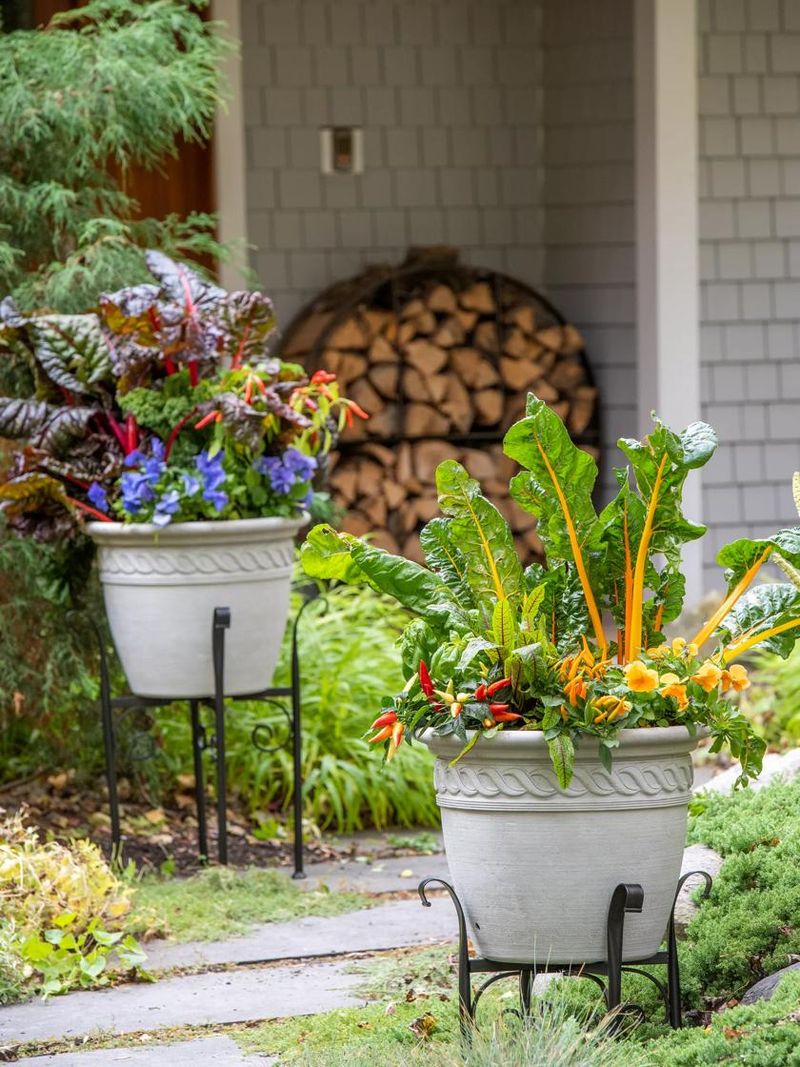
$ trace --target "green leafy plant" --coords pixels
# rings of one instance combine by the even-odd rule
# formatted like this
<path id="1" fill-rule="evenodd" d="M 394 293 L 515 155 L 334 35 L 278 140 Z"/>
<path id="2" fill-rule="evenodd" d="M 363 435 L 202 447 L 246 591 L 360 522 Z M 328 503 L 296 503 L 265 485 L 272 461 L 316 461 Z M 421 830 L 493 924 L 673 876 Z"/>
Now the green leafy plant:
<path id="1" fill-rule="evenodd" d="M 338 395 L 334 375 L 318 370 L 310 380 L 299 366 L 268 358 L 265 351 L 275 323 L 271 302 L 259 292 L 227 292 L 159 252 L 149 251 L 145 258 L 155 281 L 101 296 L 99 314 L 22 316 L 8 300 L 0 305 L 0 350 L 27 359 L 36 385 L 33 396 L 0 398 L 0 435 L 23 442 L 14 455 L 12 476 L 0 489 L 0 499 L 12 530 L 45 541 L 73 538 L 85 516 L 101 521 L 122 520 L 166 526 L 169 522 L 296 514 L 312 502 L 311 482 L 319 456 L 330 450 L 336 431 L 362 409 Z"/>
<path id="2" fill-rule="evenodd" d="M 712 428 L 699 422 L 676 434 L 658 421 L 646 440 L 621 439 L 618 444 L 629 464 L 618 471 L 619 493 L 598 516 L 591 499 L 598 471 L 593 459 L 574 445 L 559 417 L 531 393 L 526 414 L 505 436 L 504 451 L 524 469 L 511 480 L 511 495 L 521 507 L 536 515 L 547 561 L 522 570 L 508 524 L 460 464 L 448 459 L 436 470 L 441 517 L 432 520 L 420 535 L 427 567 L 392 555 L 324 525 L 312 530 L 302 550 L 302 563 L 311 577 L 368 585 L 395 598 L 417 616 L 402 635 L 405 688 L 383 704 L 370 743 L 383 743 L 387 761 L 424 729 L 461 740 L 463 751 L 505 729 L 542 730 L 560 785 L 566 789 L 573 775 L 575 744 L 593 738 L 608 769 L 622 729 L 682 725 L 711 731 L 714 751 L 726 743 L 742 764 L 741 782 L 759 771 L 765 745 L 729 696 L 748 687 L 747 668 L 735 661 L 759 643 L 785 657 L 795 642 L 800 624 L 800 592 L 791 582 L 749 586 L 769 556 L 800 566 L 800 529 L 782 530 L 770 539 L 736 541 L 719 552 L 730 593 L 694 639 L 666 641 L 662 628 L 680 615 L 685 589 L 680 567 L 681 546 L 702 536 L 706 529 L 685 519 L 681 509 L 682 488 L 689 474 L 709 461 L 717 444 Z M 700 657 L 698 648 L 714 633 L 718 641 L 710 658 Z M 614 623 L 614 637 L 607 634 L 607 619 Z"/>
<path id="3" fill-rule="evenodd" d="M 145 959 L 133 937 L 124 928 L 130 906 L 130 891 L 111 870 L 96 847 L 88 841 L 75 841 L 70 848 L 54 842 L 41 842 L 36 831 L 27 826 L 19 813 L 0 821 L 0 996 L 15 1000 L 27 990 L 56 995 L 71 988 L 105 984 L 110 960 L 126 969 L 139 968 Z"/>
<path id="4" fill-rule="evenodd" d="M 753 684 L 743 704 L 743 709 L 753 723 L 755 728 L 769 746 L 781 749 L 797 746 L 800 742 L 800 650 L 796 647 L 785 660 L 773 654 L 760 654 L 753 658 L 751 666 Z"/>
<path id="5" fill-rule="evenodd" d="M 161 220 L 139 217 L 138 205 L 125 189 L 129 169 L 135 165 L 152 169 L 177 152 L 179 143 L 208 141 L 221 97 L 220 61 L 229 47 L 199 13 L 204 4 L 183 0 L 92 0 L 78 9 L 55 15 L 45 30 L 0 32 L 0 125 L 4 131 L 0 154 L 0 294 L 11 294 L 24 310 L 45 307 L 68 313 L 79 311 L 95 302 L 98 294 L 130 280 L 145 280 L 144 248 L 158 246 L 171 254 L 225 253 L 214 239 L 214 218 L 199 213 L 184 219 L 172 214 Z"/>

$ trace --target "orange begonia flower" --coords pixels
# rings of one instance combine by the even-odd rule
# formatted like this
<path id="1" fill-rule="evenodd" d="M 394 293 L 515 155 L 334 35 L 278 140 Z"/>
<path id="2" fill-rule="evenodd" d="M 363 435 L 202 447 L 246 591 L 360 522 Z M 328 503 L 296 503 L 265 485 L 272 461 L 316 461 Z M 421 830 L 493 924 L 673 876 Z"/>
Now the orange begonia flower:
<path id="1" fill-rule="evenodd" d="M 659 677 L 657 671 L 648 667 L 640 660 L 634 660 L 625 667 L 625 677 L 628 688 L 634 692 L 653 692 L 659 684 Z"/>
<path id="2" fill-rule="evenodd" d="M 688 705 L 688 701 L 685 684 L 681 682 L 679 677 L 673 673 L 668 672 L 661 676 L 662 687 L 658 690 L 661 696 L 667 698 L 674 698 L 678 704 L 679 710 L 683 710 Z"/>
<path id="3" fill-rule="evenodd" d="M 722 671 L 721 688 L 724 694 L 731 688 L 737 691 L 741 691 L 749 687 L 751 683 L 749 679 L 746 667 L 740 664 L 734 664 Z"/>
<path id="4" fill-rule="evenodd" d="M 722 670 L 710 660 L 706 660 L 695 674 L 691 676 L 691 680 L 696 682 L 708 693 L 717 686 L 722 677 Z"/>

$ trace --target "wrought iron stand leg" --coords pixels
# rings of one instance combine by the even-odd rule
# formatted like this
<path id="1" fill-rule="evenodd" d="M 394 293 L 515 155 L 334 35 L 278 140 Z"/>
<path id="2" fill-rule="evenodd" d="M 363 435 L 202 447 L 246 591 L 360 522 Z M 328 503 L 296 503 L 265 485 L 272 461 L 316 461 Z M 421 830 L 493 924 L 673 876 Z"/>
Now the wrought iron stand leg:
<path id="1" fill-rule="evenodd" d="M 686 881 L 694 877 L 700 877 L 704 880 L 703 893 L 703 900 L 709 896 L 712 885 L 712 878 L 706 871 L 691 871 L 682 875 L 679 881 L 675 896 L 668 926 L 667 941 L 667 978 L 668 1000 L 668 1020 L 671 1026 L 676 1029 L 683 1028 L 679 964 L 674 912 L 678 897 Z"/>
<path id="2" fill-rule="evenodd" d="M 530 968 L 521 967 L 519 975 L 521 1011 L 523 1018 L 530 1016 L 534 971 Z"/>
<path id="3" fill-rule="evenodd" d="M 470 964 L 465 916 L 461 905 L 452 886 L 441 879 L 432 877 L 424 880 L 418 886 L 419 896 L 424 907 L 430 907 L 431 903 L 427 898 L 426 889 L 435 882 L 448 892 L 457 914 L 459 935 L 458 960 L 458 985 L 460 1028 L 462 1037 L 467 1042 L 471 1040 L 475 1006 L 472 999 Z"/>
<path id="4" fill-rule="evenodd" d="M 203 753 L 205 746 L 204 732 L 200 717 L 200 703 L 195 699 L 190 701 L 195 787 L 195 794 L 198 829 L 198 850 L 201 860 L 205 862 L 208 857 L 206 802 L 203 761 Z"/>
<path id="5" fill-rule="evenodd" d="M 215 743 L 217 766 L 217 811 L 218 833 L 218 857 L 220 864 L 227 864 L 227 811 L 225 733 L 224 674 L 225 644 L 225 630 L 230 627 L 231 615 L 229 608 L 216 608 L 214 612 L 212 642 L 215 693 L 214 697 L 215 719 Z"/>
<path id="6" fill-rule="evenodd" d="M 98 640 L 100 660 L 100 689 L 101 713 L 104 742 L 106 776 L 109 798 L 112 846 L 112 856 L 115 861 L 120 859 L 121 839 L 120 816 L 119 810 L 116 765 L 116 739 L 110 689 L 110 683 L 107 658 L 102 636 L 98 631 Z"/>
<path id="7" fill-rule="evenodd" d="M 293 878 L 298 880 L 306 878 L 304 867 L 303 832 L 303 782 L 302 759 L 301 708 L 301 683 L 298 642 L 298 627 L 304 604 L 295 618 L 292 637 L 291 682 L 293 769 L 293 819 L 294 867 Z"/>
<path id="8" fill-rule="evenodd" d="M 624 917 L 626 912 L 642 912 L 644 894 L 641 885 L 634 883 L 617 885 L 612 895 L 607 918 L 607 950 L 608 984 L 606 996 L 608 1010 L 612 1011 L 621 1005 L 621 975 L 624 926 Z"/>

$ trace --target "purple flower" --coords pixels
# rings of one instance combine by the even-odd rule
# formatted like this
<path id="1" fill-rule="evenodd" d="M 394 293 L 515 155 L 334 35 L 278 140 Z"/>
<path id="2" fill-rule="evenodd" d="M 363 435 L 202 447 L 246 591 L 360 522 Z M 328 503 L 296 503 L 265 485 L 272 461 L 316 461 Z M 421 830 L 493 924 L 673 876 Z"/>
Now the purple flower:
<path id="1" fill-rule="evenodd" d="M 173 515 L 177 512 L 180 506 L 180 499 L 178 491 L 173 489 L 164 494 L 159 500 L 156 505 L 153 518 L 153 524 L 157 526 L 164 527 L 170 523 Z"/>
<path id="2" fill-rule="evenodd" d="M 96 482 L 92 482 L 87 492 L 87 498 L 90 504 L 104 513 L 108 513 L 108 500 L 106 490 Z"/>
<path id="3" fill-rule="evenodd" d="M 134 514 L 140 510 L 144 503 L 151 501 L 155 495 L 145 475 L 139 472 L 129 472 L 122 475 L 120 483 L 122 492 L 122 508 L 130 514 Z"/>
<path id="4" fill-rule="evenodd" d="M 164 460 L 164 444 L 157 438 L 153 437 L 149 441 L 150 455 L 146 455 L 141 449 L 135 449 L 126 455 L 124 463 L 128 467 L 140 467 L 143 471 L 142 477 L 146 479 L 148 485 L 155 486 L 161 477 L 166 467 Z"/>
<path id="5" fill-rule="evenodd" d="M 307 456 L 294 448 L 288 448 L 283 457 L 283 466 L 294 473 L 298 481 L 308 481 L 313 475 L 317 467 L 317 462 L 315 458 Z"/>
<path id="6" fill-rule="evenodd" d="M 296 474 L 284 461 L 281 457 L 267 456 L 261 458 L 256 464 L 256 469 L 269 480 L 273 490 L 280 495 L 288 495 L 294 487 L 297 478 Z"/>

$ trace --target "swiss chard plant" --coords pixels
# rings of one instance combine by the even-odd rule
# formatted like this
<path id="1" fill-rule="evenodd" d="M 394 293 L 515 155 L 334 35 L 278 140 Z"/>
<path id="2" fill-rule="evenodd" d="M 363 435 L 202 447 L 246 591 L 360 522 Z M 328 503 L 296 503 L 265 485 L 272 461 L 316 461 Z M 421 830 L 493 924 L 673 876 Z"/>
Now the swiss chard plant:
<path id="1" fill-rule="evenodd" d="M 311 531 L 302 551 L 303 565 L 312 577 L 367 584 L 396 598 L 416 615 L 401 639 L 406 684 L 402 692 L 387 700 L 371 729 L 373 743 L 383 744 L 388 759 L 425 729 L 458 738 L 466 750 L 506 729 L 543 731 L 562 788 L 571 781 L 576 745 L 595 744 L 607 769 L 623 729 L 684 725 L 691 731 L 709 729 L 715 750 L 726 744 L 741 763 L 743 782 L 759 771 L 765 746 L 731 697 L 749 685 L 746 667 L 738 661 L 757 643 L 785 657 L 800 632 L 800 528 L 785 529 L 764 540 L 739 539 L 719 552 L 729 593 L 698 634 L 667 641 L 663 627 L 680 616 L 686 588 L 680 566 L 682 545 L 703 536 L 705 528 L 688 520 L 682 512 L 682 489 L 688 476 L 711 460 L 717 440 L 710 426 L 697 422 L 678 434 L 658 421 L 645 440 L 621 439 L 618 444 L 628 463 L 617 471 L 618 495 L 598 514 L 591 498 L 598 472 L 594 459 L 574 445 L 559 417 L 532 394 L 524 417 L 507 432 L 503 449 L 521 468 L 509 487 L 514 501 L 536 517 L 547 560 L 522 569 L 507 522 L 461 465 L 448 459 L 436 471 L 441 516 L 432 520 L 420 534 L 427 567 L 402 559 L 322 524 Z M 752 584 L 768 559 L 782 566 L 791 582 Z"/>
<path id="2" fill-rule="evenodd" d="M 270 300 L 259 292 L 227 292 L 184 265 L 152 250 L 145 258 L 154 280 L 101 296 L 96 310 L 81 315 L 21 314 L 9 299 L 0 304 L 0 357 L 28 366 L 29 395 L 0 397 L 0 436 L 19 441 L 8 480 L 0 488 L 0 497 L 10 528 L 43 541 L 68 537 L 79 530 L 84 519 L 149 523 L 294 515 L 313 504 L 312 484 L 320 457 L 328 451 L 345 420 L 365 415 L 357 405 L 339 395 L 334 376 L 321 371 L 308 378 L 301 367 L 270 357 L 267 347 L 276 325 Z"/>

